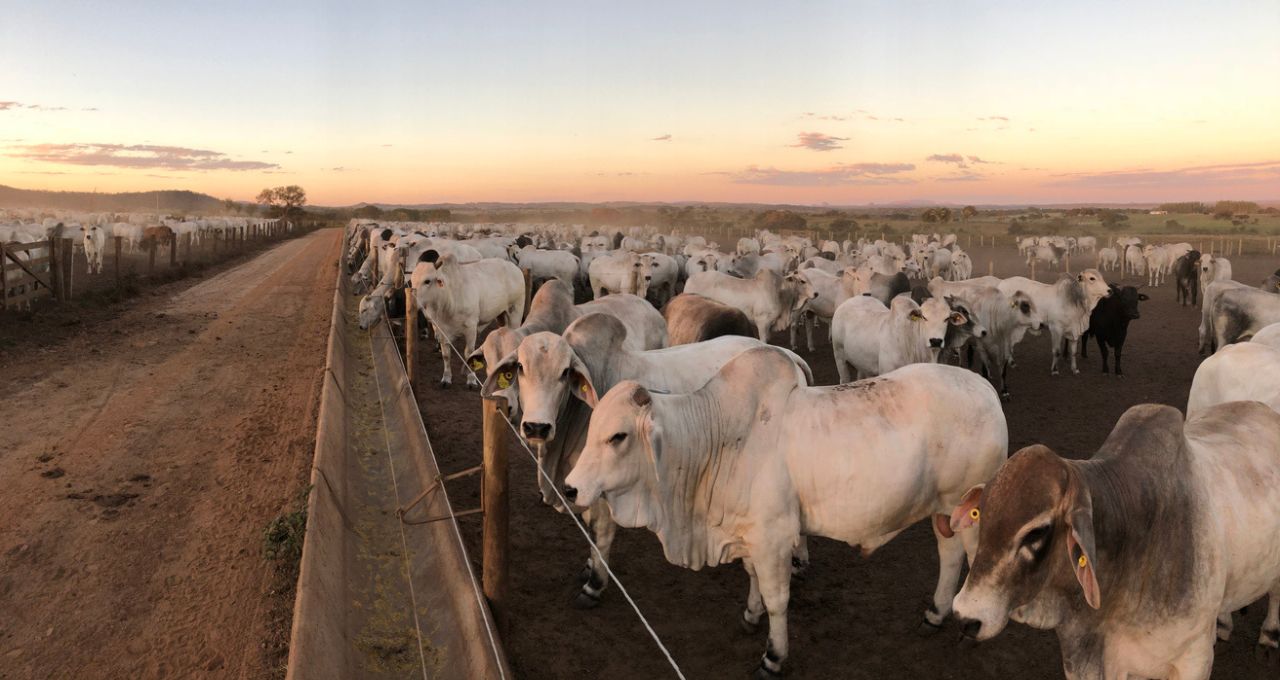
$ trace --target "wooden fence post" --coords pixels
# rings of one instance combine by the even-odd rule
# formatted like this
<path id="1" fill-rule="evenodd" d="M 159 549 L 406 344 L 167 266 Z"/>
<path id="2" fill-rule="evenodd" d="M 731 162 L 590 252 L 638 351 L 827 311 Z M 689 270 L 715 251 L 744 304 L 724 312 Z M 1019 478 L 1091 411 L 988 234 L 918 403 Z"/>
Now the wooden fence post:
<path id="1" fill-rule="evenodd" d="M 416 359 L 417 355 L 416 338 L 417 311 L 413 297 L 413 288 L 406 286 L 404 290 L 406 311 L 404 327 L 404 335 L 405 367 L 411 388 L 416 387 Z"/>
<path id="2" fill-rule="evenodd" d="M 176 267 L 177 246 L 178 238 L 177 234 L 172 234 L 170 241 L 169 265 L 171 269 Z"/>
<path id="3" fill-rule="evenodd" d="M 1065 271 L 1068 275 L 1071 273 L 1070 262 L 1070 254 L 1069 252 L 1065 254 Z"/>
<path id="4" fill-rule="evenodd" d="M 73 241 L 69 238 L 64 238 L 61 242 L 61 246 L 63 250 L 63 256 L 62 260 L 65 268 L 65 276 L 63 280 L 64 289 L 64 299 L 69 300 L 73 298 L 74 266 L 74 256 Z"/>
<path id="5" fill-rule="evenodd" d="M 0 310 L 7 310 L 7 302 L 9 289 L 7 279 L 7 260 L 8 258 L 3 241 L 0 241 Z"/>
<path id="6" fill-rule="evenodd" d="M 186 236 L 183 246 L 184 253 L 183 254 L 183 260 L 184 264 L 189 264 L 191 261 L 191 251 L 192 241 L 194 237 L 194 234 L 189 232 Z"/>
<path id="7" fill-rule="evenodd" d="M 113 236 L 114 246 L 114 270 L 115 286 L 117 290 L 120 288 L 120 264 L 122 244 L 122 236 Z"/>
<path id="8" fill-rule="evenodd" d="M 484 591 L 500 631 L 506 631 L 506 597 L 508 586 L 508 538 L 509 516 L 508 479 L 508 457 L 506 447 L 507 424 L 507 404 L 504 397 L 484 398 L 482 404 L 483 424 L 483 463 L 481 499 L 483 512 L 482 582 Z"/>
<path id="9" fill-rule="evenodd" d="M 63 301 L 63 288 L 61 282 L 60 252 L 59 250 L 60 238 L 63 227 L 60 223 L 55 229 L 48 241 L 47 245 L 49 256 L 49 269 L 50 279 L 49 283 L 56 300 L 60 302 Z"/>
<path id="10" fill-rule="evenodd" d="M 989 276 L 994 276 L 994 264 L 993 260 L 989 260 L 988 275 Z"/>

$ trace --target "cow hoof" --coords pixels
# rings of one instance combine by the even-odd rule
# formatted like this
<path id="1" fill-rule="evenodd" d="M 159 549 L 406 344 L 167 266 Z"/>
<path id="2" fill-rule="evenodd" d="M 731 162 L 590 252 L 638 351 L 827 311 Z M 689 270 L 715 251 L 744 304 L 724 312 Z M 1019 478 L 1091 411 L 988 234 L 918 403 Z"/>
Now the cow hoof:
<path id="1" fill-rule="evenodd" d="M 942 630 L 942 624 L 934 624 L 926 618 L 922 620 L 915 633 L 922 638 L 934 636 Z"/>
<path id="2" fill-rule="evenodd" d="M 1008 391 L 1000 392 L 1000 400 L 1007 402 L 1011 401 L 1011 395 Z"/>
<path id="3" fill-rule="evenodd" d="M 445 389 L 449 388 L 451 385 L 451 381 L 442 379 L 439 383 L 440 388 Z"/>
<path id="4" fill-rule="evenodd" d="M 761 622 L 759 621 L 753 623 L 747 619 L 744 612 L 744 615 L 739 617 L 739 626 L 742 631 L 747 634 L 752 635 L 760 631 L 761 626 Z"/>
<path id="5" fill-rule="evenodd" d="M 779 672 L 770 670 L 761 665 L 752 673 L 751 680 L 778 680 L 784 676 Z"/>
<path id="6" fill-rule="evenodd" d="M 1051 370 L 1051 376 L 1057 376 L 1059 375 L 1059 371 L 1055 369 L 1053 370 Z"/>
<path id="7" fill-rule="evenodd" d="M 593 571 L 590 564 L 582 569 L 578 575 L 578 583 L 584 583 L 590 581 L 593 576 Z"/>
<path id="8" fill-rule="evenodd" d="M 1254 648 L 1254 657 L 1257 661 L 1270 667 L 1275 667 L 1280 664 L 1280 648 L 1273 647 L 1262 644 L 1257 644 Z"/>
<path id="9" fill-rule="evenodd" d="M 1125 376 L 1121 373 L 1117 373 L 1115 374 L 1118 379 L 1123 379 Z"/>
<path id="10" fill-rule="evenodd" d="M 1074 368 L 1070 370 L 1071 371 L 1073 375 L 1077 375 L 1081 372 L 1078 369 Z"/>
<path id="11" fill-rule="evenodd" d="M 573 609 L 584 610 L 593 609 L 599 606 L 600 600 L 599 596 L 594 596 L 581 589 L 575 596 L 572 602 Z"/>

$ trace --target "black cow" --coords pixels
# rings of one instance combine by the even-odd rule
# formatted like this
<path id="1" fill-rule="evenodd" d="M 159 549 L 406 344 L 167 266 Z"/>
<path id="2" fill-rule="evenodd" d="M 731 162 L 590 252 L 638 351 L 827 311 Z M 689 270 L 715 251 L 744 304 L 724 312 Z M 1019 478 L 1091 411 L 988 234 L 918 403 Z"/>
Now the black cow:
<path id="1" fill-rule="evenodd" d="M 1196 250 L 1192 250 L 1178 258 L 1173 265 L 1173 272 L 1175 280 L 1177 301 L 1182 305 L 1196 306 L 1200 294 L 1198 264 L 1201 254 Z"/>
<path id="2" fill-rule="evenodd" d="M 1102 359 L 1102 373 L 1108 373 L 1108 346 L 1114 348 L 1116 376 L 1122 378 L 1121 355 L 1130 321 L 1140 318 L 1138 303 L 1148 299 L 1147 295 L 1138 292 L 1137 288 L 1130 286 L 1121 287 L 1110 283 L 1111 295 L 1100 300 L 1091 313 L 1088 329 L 1083 334 L 1081 340 L 1081 357 L 1087 357 L 1087 342 L 1090 335 L 1095 337 Z"/>

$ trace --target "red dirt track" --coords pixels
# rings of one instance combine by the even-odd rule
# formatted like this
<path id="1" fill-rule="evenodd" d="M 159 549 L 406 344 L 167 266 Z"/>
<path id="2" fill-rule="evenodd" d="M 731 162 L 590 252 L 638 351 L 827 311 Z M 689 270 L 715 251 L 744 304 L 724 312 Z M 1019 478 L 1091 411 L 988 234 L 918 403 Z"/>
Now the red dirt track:
<path id="1" fill-rule="evenodd" d="M 931 530 L 921 522 L 865 560 L 847 545 L 824 539 L 810 539 L 812 566 L 791 588 L 789 678 L 1062 678 L 1060 655 L 1055 634 L 1013 624 L 995 640 L 973 647 L 961 647 L 953 621 L 934 637 L 921 638 L 914 634 L 936 581 L 937 559 Z M 512 436 L 509 441 L 512 462 L 511 629 L 505 640 L 512 665 L 521 679 L 675 677 L 617 588 L 610 587 L 598 609 L 582 612 L 569 607 L 588 548 L 572 522 L 542 504 L 535 485 L 533 463 Z M 1048 335 L 1026 339 L 1016 352 L 1017 367 L 1009 372 L 1013 400 L 1006 404 L 1011 452 L 1032 443 L 1044 443 L 1070 458 L 1089 457 L 1127 407 L 1140 403 L 1163 402 L 1183 409 L 1198 360 L 1196 346 L 1199 309 L 1178 307 L 1172 284 L 1148 291 L 1152 299 L 1141 306 L 1142 318 L 1132 323 L 1125 351 L 1125 379 L 1102 375 L 1095 344 L 1080 362 L 1081 374 L 1050 377 Z M 737 563 L 695 573 L 666 563 L 656 538 L 646 530 L 620 530 L 611 564 L 688 678 L 743 678 L 754 668 L 764 650 L 765 634 L 740 633 L 737 621 L 745 604 L 747 578 Z M 422 352 L 419 399 L 441 469 L 448 473 L 480 462 L 479 394 L 462 386 L 455 358 L 455 387 L 439 389 L 440 357 L 433 342 Z M 1215 678 L 1273 678 L 1277 672 L 1253 661 L 1252 653 L 1266 606 L 1255 604 L 1238 621 L 1231 641 L 1218 644 Z M 1013 247 L 971 249 L 977 275 L 985 274 L 990 258 L 1000 276 L 1026 275 Z M 1275 259 L 1258 255 L 1232 258 L 1237 280 L 1255 284 L 1278 267 Z M 813 368 L 818 385 L 837 382 L 828 340 L 822 339 L 815 353 L 800 352 Z M 449 489 L 456 509 L 478 506 L 475 485 L 456 481 Z M 480 521 L 470 516 L 459 520 L 478 571 Z M 1076 269 L 1092 257 L 1072 258 Z"/>
<path id="2" fill-rule="evenodd" d="M 8 358 L 0 372 L 0 538 L 0 678 L 281 678 L 281 642 L 287 639 L 292 596 L 277 593 L 273 566 L 262 557 L 263 531 L 274 516 L 294 508 L 309 469 L 341 232 L 331 228 L 279 244 L 251 260 L 198 283 L 174 283 L 131 303 L 119 317 L 84 328 L 51 346 Z"/>

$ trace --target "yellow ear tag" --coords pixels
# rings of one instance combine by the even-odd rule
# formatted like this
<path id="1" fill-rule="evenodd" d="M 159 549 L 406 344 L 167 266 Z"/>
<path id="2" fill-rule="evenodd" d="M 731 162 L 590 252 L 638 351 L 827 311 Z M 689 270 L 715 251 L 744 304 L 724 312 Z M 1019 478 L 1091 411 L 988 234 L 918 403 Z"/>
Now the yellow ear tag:
<path id="1" fill-rule="evenodd" d="M 580 391 L 584 393 L 584 394 L 588 392 L 588 386 L 585 382 L 580 385 Z"/>
<path id="2" fill-rule="evenodd" d="M 1077 562 L 1079 568 L 1083 568 L 1087 565 L 1088 561 L 1086 556 L 1083 553 L 1079 558 Z"/>
<path id="3" fill-rule="evenodd" d="M 505 389 L 510 388 L 513 376 L 513 373 L 509 371 L 498 374 L 497 383 L 499 389 Z"/>
<path id="4" fill-rule="evenodd" d="M 969 515 L 973 521 L 977 521 L 980 516 L 980 512 L 978 508 L 974 508 L 970 510 Z"/>
<path id="5" fill-rule="evenodd" d="M 484 368 L 484 364 L 483 360 L 479 359 L 473 359 L 470 365 L 473 370 L 480 370 Z"/>

